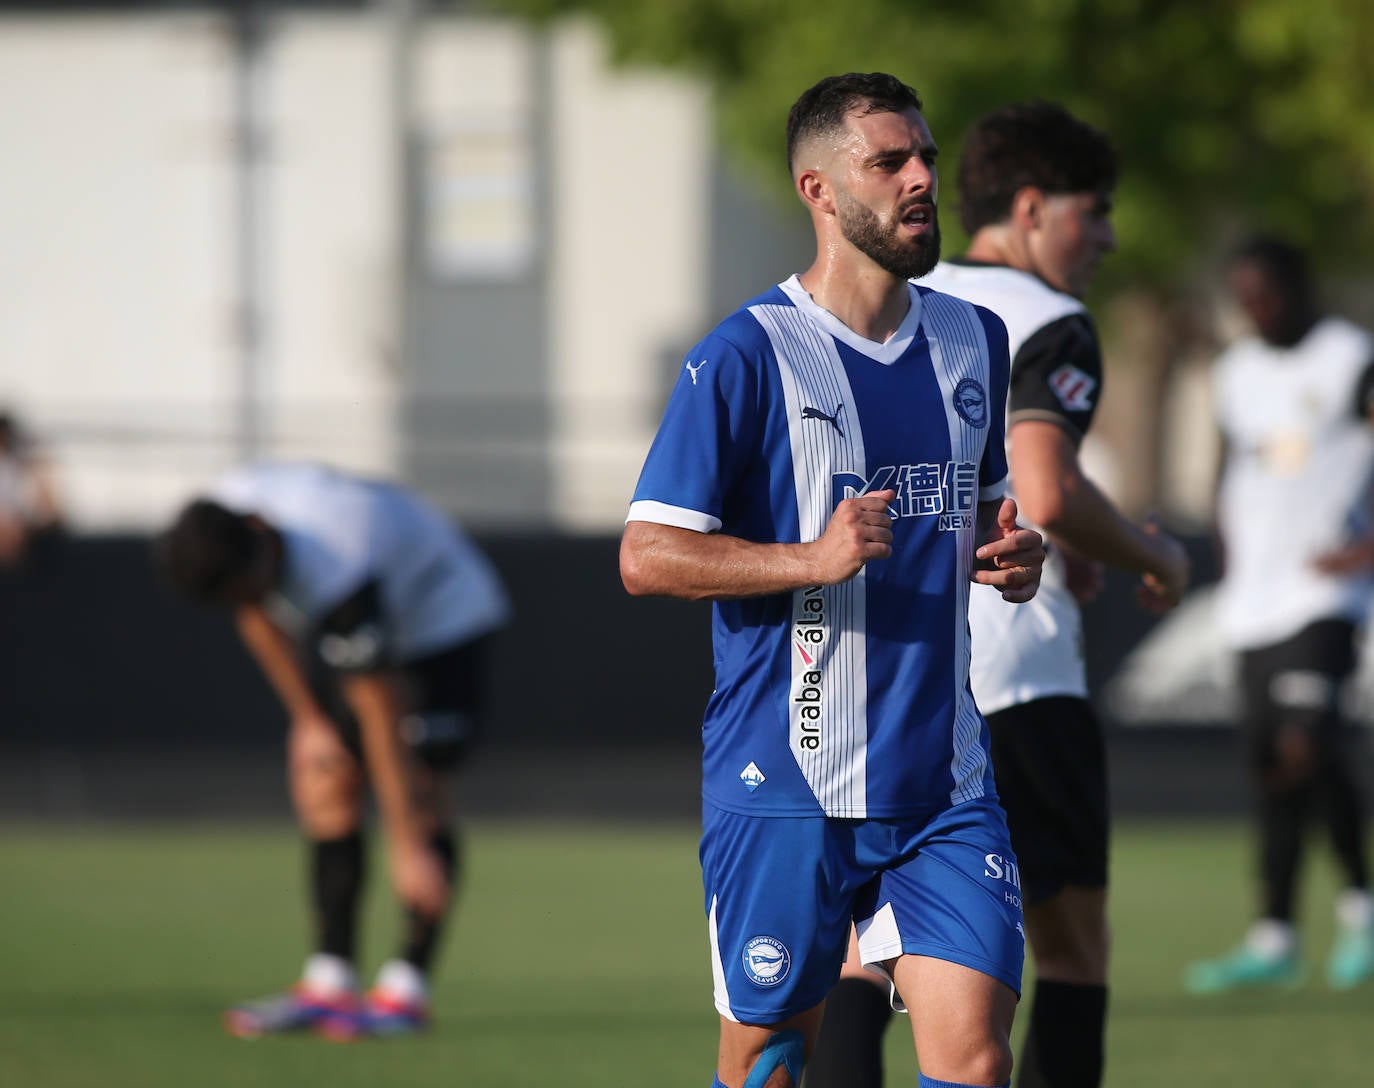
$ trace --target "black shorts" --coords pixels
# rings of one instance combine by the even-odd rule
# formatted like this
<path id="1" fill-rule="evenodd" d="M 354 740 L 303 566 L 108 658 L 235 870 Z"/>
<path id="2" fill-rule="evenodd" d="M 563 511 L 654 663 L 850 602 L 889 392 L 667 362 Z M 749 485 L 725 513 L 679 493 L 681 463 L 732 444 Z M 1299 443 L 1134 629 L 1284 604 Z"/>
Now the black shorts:
<path id="1" fill-rule="evenodd" d="M 1314 622 L 1286 641 L 1241 652 L 1239 662 L 1245 732 L 1253 766 L 1262 771 L 1271 769 L 1276 759 L 1275 743 L 1280 729 L 1291 725 L 1309 732 L 1323 751 L 1333 751 L 1341 746 L 1346 732 L 1339 706 L 1343 686 L 1356 667 L 1355 626 L 1345 619 L 1327 619 Z"/>
<path id="2" fill-rule="evenodd" d="M 400 723 L 401 739 L 420 761 L 438 770 L 454 769 L 466 760 L 480 737 L 487 696 L 488 659 L 492 636 L 486 636 L 450 647 L 389 669 L 400 685 L 403 707 Z M 363 756 L 359 726 L 342 693 L 344 675 L 316 660 L 309 668 L 311 687 L 351 752 L 361 760 Z"/>
<path id="3" fill-rule="evenodd" d="M 1109 822 L 1105 749 L 1102 728 L 1089 702 L 1079 697 L 1055 696 L 1031 701 L 987 716 L 991 735 L 993 764 L 1000 801 L 1005 809 L 1021 876 L 1023 900 L 1030 905 L 1048 899 L 1067 886 L 1101 888 L 1107 885 Z"/>

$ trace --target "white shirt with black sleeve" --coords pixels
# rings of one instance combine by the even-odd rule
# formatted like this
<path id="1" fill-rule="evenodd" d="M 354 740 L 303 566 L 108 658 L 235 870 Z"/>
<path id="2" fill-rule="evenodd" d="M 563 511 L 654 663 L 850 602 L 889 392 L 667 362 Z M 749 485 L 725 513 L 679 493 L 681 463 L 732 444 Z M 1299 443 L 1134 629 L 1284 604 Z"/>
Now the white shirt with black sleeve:
<path id="1" fill-rule="evenodd" d="M 294 636 L 312 643 L 324 662 L 342 671 L 365 671 L 405 664 L 475 639 L 504 625 L 508 615 L 507 597 L 489 560 L 442 512 L 413 493 L 391 483 L 364 479 L 311 463 L 265 463 L 239 469 L 218 482 L 209 497 L 236 512 L 257 514 L 281 534 L 285 551 L 283 575 L 267 609 Z"/>
<path id="2" fill-rule="evenodd" d="M 1103 370 L 1100 346 L 1095 327 L 1082 301 L 1048 286 L 1036 276 L 1009 267 L 962 261 L 945 261 L 918 283 L 988 308 L 1002 319 L 1008 330 L 1011 364 L 1006 421 L 1008 438 L 1017 422 L 1039 419 L 1062 427 L 1077 446 L 1091 424 L 1102 390 Z M 969 619 L 972 637 L 971 685 L 978 706 L 985 715 L 1049 696 L 1087 697 L 1080 610 L 1067 586 L 1064 557 L 1051 546 L 1036 597 L 1024 604 L 1007 603 L 994 587 L 974 585 L 970 600 Z M 1015 475 L 1009 478 L 1008 494 L 1015 498 Z M 1018 523 L 1038 529 L 1022 514 Z"/>

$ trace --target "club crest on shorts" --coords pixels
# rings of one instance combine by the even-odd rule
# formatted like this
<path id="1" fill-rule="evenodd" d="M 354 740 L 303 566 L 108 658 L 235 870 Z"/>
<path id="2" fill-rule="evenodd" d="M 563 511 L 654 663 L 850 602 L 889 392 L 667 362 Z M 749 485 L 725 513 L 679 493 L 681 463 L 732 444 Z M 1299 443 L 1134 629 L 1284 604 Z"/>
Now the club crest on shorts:
<path id="1" fill-rule="evenodd" d="M 782 942 L 771 936 L 759 935 L 746 942 L 742 955 L 743 967 L 750 980 L 760 987 L 772 987 L 784 981 L 790 969 L 790 953 Z"/>
<path id="2" fill-rule="evenodd" d="M 978 428 L 986 427 L 988 421 L 987 396 L 982 384 L 972 378 L 963 378 L 955 387 L 952 397 L 952 403 L 958 415 L 969 425 Z"/>

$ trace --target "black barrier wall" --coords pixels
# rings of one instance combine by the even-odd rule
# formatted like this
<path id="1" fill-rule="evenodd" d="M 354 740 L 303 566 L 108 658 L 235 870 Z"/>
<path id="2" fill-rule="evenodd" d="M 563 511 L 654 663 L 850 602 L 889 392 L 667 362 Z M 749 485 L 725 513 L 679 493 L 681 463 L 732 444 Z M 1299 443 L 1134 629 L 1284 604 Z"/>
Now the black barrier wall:
<path id="1" fill-rule="evenodd" d="M 0 817 L 286 815 L 280 767 L 285 718 L 224 614 L 202 611 L 176 598 L 158 579 L 144 537 L 54 539 L 25 573 L 0 577 Z M 469 799 L 483 813 L 695 816 L 701 712 L 713 686 L 708 604 L 628 597 L 619 581 L 616 538 L 519 535 L 481 537 L 511 593 L 515 617 L 494 648 L 492 705 L 484 752 L 470 772 Z M 1229 732 L 1194 729 L 1108 729 L 1118 808 L 1132 812 L 1230 812 L 1245 802 L 1238 754 Z M 1154 622 L 1131 603 L 1132 580 L 1118 574 L 1085 616 L 1088 675 L 1095 691 Z M 1207 550 L 1199 544 L 1198 569 L 1206 574 Z"/>
<path id="2" fill-rule="evenodd" d="M 59 745 L 104 744 L 203 746 L 278 744 L 284 724 L 282 714 L 225 615 L 199 609 L 176 598 L 157 576 L 146 539 L 121 537 L 56 540 L 30 571 L 0 579 L 0 724 L 9 743 Z M 515 620 L 497 642 L 489 743 L 494 745 L 693 742 L 712 685 L 708 605 L 628 597 L 619 582 L 616 539 L 487 537 L 480 541 L 499 569 L 512 598 Z"/>

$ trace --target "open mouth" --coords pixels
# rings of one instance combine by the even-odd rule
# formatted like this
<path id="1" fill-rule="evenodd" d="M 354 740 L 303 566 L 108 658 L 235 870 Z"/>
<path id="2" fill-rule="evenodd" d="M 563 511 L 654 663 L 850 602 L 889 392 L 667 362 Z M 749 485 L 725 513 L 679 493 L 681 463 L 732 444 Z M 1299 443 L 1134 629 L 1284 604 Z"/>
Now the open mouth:
<path id="1" fill-rule="evenodd" d="M 916 231 L 928 230 L 933 224 L 935 220 L 935 211 L 933 205 L 925 203 L 918 203 L 907 209 L 900 217 L 900 222 L 905 226 Z"/>

